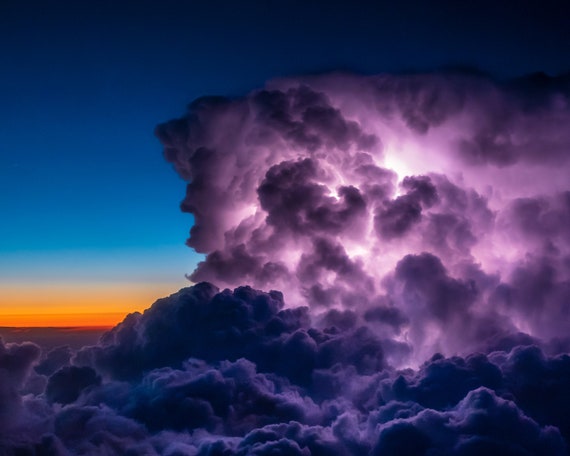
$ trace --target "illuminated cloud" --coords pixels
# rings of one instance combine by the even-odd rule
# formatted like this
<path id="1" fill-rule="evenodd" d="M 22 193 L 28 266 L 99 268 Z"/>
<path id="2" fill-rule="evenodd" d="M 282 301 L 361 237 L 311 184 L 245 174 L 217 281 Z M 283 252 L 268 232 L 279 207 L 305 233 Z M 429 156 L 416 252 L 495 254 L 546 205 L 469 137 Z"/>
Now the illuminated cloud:
<path id="1" fill-rule="evenodd" d="M 569 300 L 570 210 L 567 175 L 570 171 L 569 88 L 564 78 L 537 81 L 532 78 L 498 83 L 479 75 L 460 73 L 366 76 L 337 74 L 278 80 L 240 99 L 202 98 L 190 105 L 187 116 L 158 126 L 156 133 L 164 145 L 165 157 L 189 183 L 182 207 L 196 218 L 187 244 L 207 256 L 189 276 L 192 281 L 209 281 L 225 288 L 248 284 L 257 288 L 285 290 L 286 303 L 307 304 L 317 313 L 325 308 L 365 310 L 382 298 L 404 312 L 409 324 L 403 333 L 421 353 L 414 362 L 421 362 L 430 352 L 467 353 L 498 334 L 523 332 L 540 338 L 563 337 L 569 330 L 566 315 Z"/>
<path id="2" fill-rule="evenodd" d="M 43 353 L 33 344 L 0 344 L 0 427 L 0 445 L 8 451 L 42 454 L 255 455 L 475 455 L 565 455 L 570 443 L 569 356 L 570 257 L 568 176 L 570 171 L 570 91 L 563 79 L 498 82 L 473 74 L 438 74 L 363 77 L 337 74 L 279 80 L 240 99 L 209 97 L 193 101 L 186 116 L 157 127 L 166 158 L 189 183 L 182 207 L 196 218 L 188 244 L 207 257 L 189 276 L 196 284 L 157 301 L 143 313 L 132 313 L 93 345 L 74 350 L 60 346 Z"/>

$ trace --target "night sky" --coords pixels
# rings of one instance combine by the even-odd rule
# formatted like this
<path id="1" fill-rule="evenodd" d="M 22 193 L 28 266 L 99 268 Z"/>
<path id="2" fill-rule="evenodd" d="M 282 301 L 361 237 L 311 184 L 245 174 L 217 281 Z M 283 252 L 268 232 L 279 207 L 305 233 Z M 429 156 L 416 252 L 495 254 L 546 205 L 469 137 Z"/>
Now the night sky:
<path id="1" fill-rule="evenodd" d="M 570 8 L 567 2 L 362 2 L 2 1 L 0 13 L 0 335 L 0 454 L 264 455 L 565 455 L 570 447 L 570 356 Z M 28 330 L 1 327 L 61 327 Z"/>

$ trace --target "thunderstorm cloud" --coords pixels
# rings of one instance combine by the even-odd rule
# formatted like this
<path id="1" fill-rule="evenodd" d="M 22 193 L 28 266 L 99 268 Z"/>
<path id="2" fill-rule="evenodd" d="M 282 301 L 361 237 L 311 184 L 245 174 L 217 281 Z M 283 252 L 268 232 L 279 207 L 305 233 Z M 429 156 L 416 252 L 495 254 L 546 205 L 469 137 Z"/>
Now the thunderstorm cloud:
<path id="1" fill-rule="evenodd" d="M 193 285 L 156 302 L 143 313 L 131 314 L 94 344 L 77 350 L 66 347 L 43 349 L 31 343 L 0 343 L 0 448 L 4 454 L 249 455 L 566 455 L 570 446 L 570 204 L 570 82 L 569 78 L 530 77 L 498 82 L 476 73 L 448 73 L 366 76 L 335 74 L 280 79 L 241 98 L 205 97 L 190 103 L 186 115 L 156 127 L 166 159 L 188 183 L 181 208 L 195 217 L 187 244 L 205 257 L 188 276 Z"/>

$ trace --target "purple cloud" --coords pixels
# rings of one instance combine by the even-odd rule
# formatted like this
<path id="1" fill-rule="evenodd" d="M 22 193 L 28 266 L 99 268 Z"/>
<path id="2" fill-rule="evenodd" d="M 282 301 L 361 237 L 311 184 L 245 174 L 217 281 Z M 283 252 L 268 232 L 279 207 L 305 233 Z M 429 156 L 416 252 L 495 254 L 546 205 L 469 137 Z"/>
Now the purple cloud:
<path id="1" fill-rule="evenodd" d="M 181 209 L 195 216 L 188 244 L 206 257 L 188 277 L 195 284 L 157 302 L 144 312 L 131 314 L 94 344 L 75 350 L 64 346 L 42 352 L 36 344 L 0 344 L 0 445 L 8 454 L 291 455 L 515 455 L 567 455 L 570 438 L 569 399 L 570 257 L 568 177 L 570 170 L 570 91 L 563 79 L 496 82 L 478 75 L 442 73 L 390 76 L 325 75 L 282 79 L 240 98 L 204 97 L 193 102 L 185 116 L 156 127 L 167 160 L 188 183 Z"/>

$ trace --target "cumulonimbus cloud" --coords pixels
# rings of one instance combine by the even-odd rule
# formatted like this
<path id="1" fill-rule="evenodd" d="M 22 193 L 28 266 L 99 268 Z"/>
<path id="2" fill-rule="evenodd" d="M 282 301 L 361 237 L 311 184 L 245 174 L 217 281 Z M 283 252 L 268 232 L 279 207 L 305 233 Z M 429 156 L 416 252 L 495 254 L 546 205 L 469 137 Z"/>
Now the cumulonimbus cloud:
<path id="1" fill-rule="evenodd" d="M 196 284 L 160 300 L 143 313 L 130 314 L 95 345 L 73 351 L 62 346 L 43 354 L 35 344 L 0 344 L 0 447 L 8 454 L 29 454 L 268 455 L 424 455 L 428 454 L 567 455 L 570 439 L 568 414 L 570 270 L 570 128 L 570 85 L 567 78 L 535 77 L 499 82 L 473 74 L 436 73 L 431 74 L 364 76 L 337 74 L 281 79 L 240 98 L 205 97 L 192 102 L 185 116 L 156 127 L 166 158 L 189 183 L 181 208 L 195 215 L 188 244 L 206 257 L 188 277 Z"/>
<path id="2" fill-rule="evenodd" d="M 186 116 L 159 126 L 156 133 L 164 145 L 165 157 L 189 183 L 182 207 L 196 218 L 187 244 L 207 256 L 189 276 L 194 281 L 209 281 L 225 288 L 246 283 L 258 288 L 286 290 L 286 302 L 310 305 L 314 314 L 331 308 L 364 311 L 380 299 L 405 312 L 408 322 L 401 335 L 416 346 L 451 354 L 473 350 L 479 343 L 502 332 L 524 332 L 540 338 L 565 337 L 568 329 L 564 317 L 569 301 L 567 262 L 570 254 L 568 173 L 570 169 L 569 86 L 567 79 L 527 79 L 498 83 L 484 77 L 465 74 L 440 74 L 367 77 L 337 74 L 275 81 L 263 89 L 237 99 L 203 98 L 192 103 Z"/>

